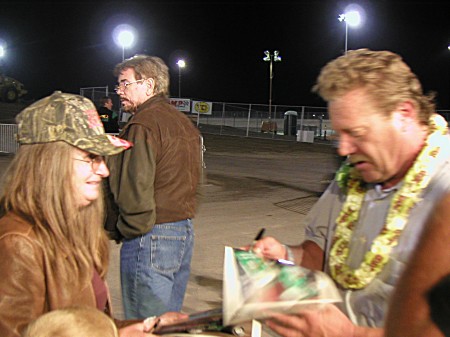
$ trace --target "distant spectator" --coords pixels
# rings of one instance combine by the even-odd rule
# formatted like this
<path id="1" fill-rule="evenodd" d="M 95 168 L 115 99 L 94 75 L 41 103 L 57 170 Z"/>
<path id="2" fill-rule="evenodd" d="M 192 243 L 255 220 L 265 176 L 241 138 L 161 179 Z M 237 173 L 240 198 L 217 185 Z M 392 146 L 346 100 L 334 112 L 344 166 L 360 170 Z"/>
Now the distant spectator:
<path id="1" fill-rule="evenodd" d="M 101 311 L 92 307 L 71 307 L 73 308 L 62 309 L 49 312 L 41 316 L 29 324 L 25 331 L 22 333 L 22 337 L 74 337 L 119 337 L 117 328 L 111 318 Z"/>
<path id="2" fill-rule="evenodd" d="M 100 102 L 100 106 L 98 110 L 98 113 L 103 124 L 106 133 L 119 133 L 118 116 L 112 109 L 113 107 L 113 103 L 111 98 L 107 96 L 101 98 Z"/>

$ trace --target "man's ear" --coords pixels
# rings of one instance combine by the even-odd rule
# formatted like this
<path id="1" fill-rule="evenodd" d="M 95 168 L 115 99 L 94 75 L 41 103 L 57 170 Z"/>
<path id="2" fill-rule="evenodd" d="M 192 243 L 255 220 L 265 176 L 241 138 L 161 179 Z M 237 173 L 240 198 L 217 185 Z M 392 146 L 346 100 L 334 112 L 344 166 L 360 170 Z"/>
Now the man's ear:
<path id="1" fill-rule="evenodd" d="M 148 78 L 147 81 L 146 80 L 148 86 L 152 88 L 154 88 L 155 84 L 155 80 L 152 78 Z"/>
<path id="2" fill-rule="evenodd" d="M 149 78 L 145 81 L 146 87 L 147 85 L 147 89 L 146 91 L 147 95 L 152 96 L 155 94 L 155 80 L 153 78 Z"/>
<path id="3" fill-rule="evenodd" d="M 418 117 L 418 113 L 416 105 L 412 102 L 408 100 L 407 100 L 398 104 L 396 110 L 398 112 L 402 115 L 403 118 L 410 118 L 417 119 Z"/>
<path id="4" fill-rule="evenodd" d="M 405 132 L 408 128 L 409 124 L 410 126 L 412 122 L 417 122 L 419 118 L 418 113 L 416 106 L 413 102 L 407 100 L 398 104 L 395 111 L 393 116 L 396 120 L 396 121 L 400 126 L 402 131 Z"/>

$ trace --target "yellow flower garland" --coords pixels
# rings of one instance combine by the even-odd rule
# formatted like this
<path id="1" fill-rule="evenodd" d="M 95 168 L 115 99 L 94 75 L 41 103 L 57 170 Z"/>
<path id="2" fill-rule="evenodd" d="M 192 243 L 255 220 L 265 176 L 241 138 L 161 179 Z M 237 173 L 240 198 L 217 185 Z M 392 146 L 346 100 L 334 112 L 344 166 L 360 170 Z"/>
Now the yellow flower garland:
<path id="1" fill-rule="evenodd" d="M 368 285 L 382 269 L 389 259 L 391 250 L 397 245 L 400 236 L 407 223 L 409 212 L 420 199 L 419 195 L 428 184 L 437 167 L 436 163 L 438 156 L 448 155 L 448 149 L 442 150 L 443 138 L 447 133 L 447 122 L 439 115 L 433 115 L 430 119 L 430 133 L 423 148 L 414 164 L 408 171 L 404 179 L 403 185 L 393 196 L 385 225 L 378 236 L 373 242 L 370 249 L 365 255 L 364 259 L 359 268 L 352 270 L 346 263 L 349 252 L 349 244 L 355 224 L 356 224 L 366 191 L 357 177 L 355 171 L 350 171 L 346 183 L 348 194 L 342 209 L 336 221 L 337 225 L 332 244 L 329 263 L 331 275 L 335 281 L 345 288 L 350 289 L 361 289 Z"/>

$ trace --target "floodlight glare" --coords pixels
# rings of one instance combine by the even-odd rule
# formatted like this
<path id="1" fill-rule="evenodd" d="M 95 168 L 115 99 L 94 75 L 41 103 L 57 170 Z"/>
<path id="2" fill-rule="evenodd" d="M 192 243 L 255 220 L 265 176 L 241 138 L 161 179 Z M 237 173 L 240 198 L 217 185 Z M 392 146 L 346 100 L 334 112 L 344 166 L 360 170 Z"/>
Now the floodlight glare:
<path id="1" fill-rule="evenodd" d="M 359 12 L 357 11 L 350 11 L 346 13 L 345 14 L 345 20 L 348 24 L 349 26 L 354 27 L 358 27 L 361 22 L 361 17 Z"/>
<path id="2" fill-rule="evenodd" d="M 271 60 L 270 53 L 270 52 L 266 50 L 265 52 L 264 50 L 264 54 L 266 55 L 263 59 L 264 61 L 269 62 Z"/>
<path id="3" fill-rule="evenodd" d="M 179 60 L 178 60 L 177 64 L 179 68 L 184 68 L 186 65 L 185 61 L 181 59 Z"/>
<path id="4" fill-rule="evenodd" d="M 363 11 L 362 8 L 356 5 L 351 5 L 350 8 L 343 13 L 339 15 L 338 20 L 345 23 L 345 53 L 347 53 L 348 37 L 348 28 L 349 26 L 354 28 L 360 25 L 362 21 L 362 17 L 359 11 Z"/>
<path id="5" fill-rule="evenodd" d="M 120 44 L 123 48 L 128 48 L 133 44 L 134 40 L 134 35 L 129 31 L 121 31 L 118 36 L 118 40 Z"/>
<path id="6" fill-rule="evenodd" d="M 132 26 L 125 24 L 121 24 L 114 29 L 113 33 L 113 37 L 114 41 L 122 50 L 122 60 L 124 60 L 125 54 L 124 56 L 125 50 L 126 49 L 131 48 L 135 43 L 136 39 L 135 37 L 137 34 L 135 30 Z"/>
<path id="7" fill-rule="evenodd" d="M 4 57 L 5 53 L 5 50 L 3 46 L 0 46 L 0 58 Z"/>

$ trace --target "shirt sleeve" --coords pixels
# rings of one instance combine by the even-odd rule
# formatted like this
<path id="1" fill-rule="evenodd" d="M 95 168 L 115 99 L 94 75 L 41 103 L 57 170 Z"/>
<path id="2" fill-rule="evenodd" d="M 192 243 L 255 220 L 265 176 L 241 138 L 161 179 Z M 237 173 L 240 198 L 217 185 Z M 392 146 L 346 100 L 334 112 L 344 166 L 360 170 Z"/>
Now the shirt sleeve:
<path id="1" fill-rule="evenodd" d="M 332 182 L 313 207 L 306 217 L 305 235 L 305 239 L 316 243 L 323 251 L 327 251 L 327 247 L 331 240 L 334 233 L 335 223 L 336 219 L 339 214 L 342 204 L 339 194 L 339 188 L 336 182 Z"/>
<path id="2" fill-rule="evenodd" d="M 28 238 L 21 235 L 9 234 L 0 239 L 0 268 L 2 276 L 0 278 L 0 336 L 5 337 L 19 336 L 23 329 L 33 320 L 41 315 L 45 312 L 45 300 L 46 288 L 42 253 L 38 246 Z"/>
<path id="3" fill-rule="evenodd" d="M 116 200 L 119 210 L 118 228 L 124 236 L 130 238 L 146 233 L 151 230 L 156 220 L 156 205 L 154 195 L 155 172 L 156 170 L 155 153 L 152 145 L 152 139 L 150 130 L 138 124 L 135 124 L 130 127 L 126 138 L 135 145 L 128 150 L 123 152 L 121 168 L 116 174 L 119 174 L 118 181 L 119 185 L 117 191 Z"/>

